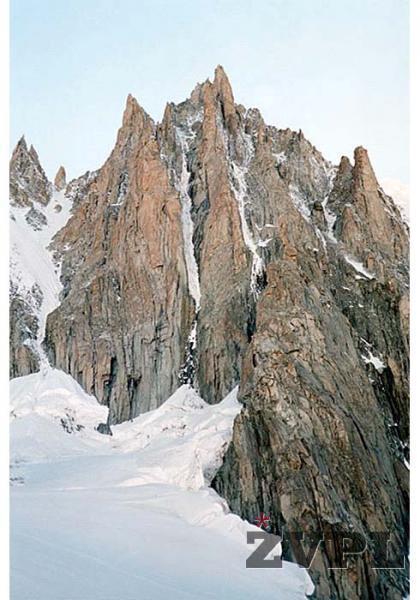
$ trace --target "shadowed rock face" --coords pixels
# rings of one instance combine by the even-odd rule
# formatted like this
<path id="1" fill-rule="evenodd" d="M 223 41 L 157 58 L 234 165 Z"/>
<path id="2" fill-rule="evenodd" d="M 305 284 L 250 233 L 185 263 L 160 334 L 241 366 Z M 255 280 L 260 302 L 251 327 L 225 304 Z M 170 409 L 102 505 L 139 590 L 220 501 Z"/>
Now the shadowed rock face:
<path id="1" fill-rule="evenodd" d="M 348 570 L 327 570 L 337 565 L 338 548 L 326 543 L 322 545 L 310 570 L 317 587 L 316 598 L 402 598 L 407 590 L 407 572 L 403 570 L 375 570 L 374 550 L 376 539 L 372 532 L 390 531 L 400 564 L 407 555 L 408 501 L 408 472 L 404 464 L 408 447 L 408 311 L 407 232 L 394 206 L 378 187 L 365 150 L 356 148 L 354 168 L 346 158 L 341 162 L 329 200 L 325 207 L 326 223 L 320 226 L 326 236 L 328 261 L 324 263 L 306 251 L 296 220 L 287 220 L 287 243 L 293 250 L 268 266 L 267 285 L 258 302 L 256 331 L 246 353 L 241 374 L 240 398 L 245 408 L 235 422 L 233 440 L 213 485 L 229 502 L 232 509 L 251 521 L 262 511 L 270 515 L 273 532 L 280 535 L 283 529 L 303 532 L 308 537 L 315 532 L 344 531 L 357 532 L 367 540 L 369 552 L 351 563 Z M 290 546 L 285 555 L 297 558 Z"/>
<path id="2" fill-rule="evenodd" d="M 40 367 L 40 363 L 39 358 L 32 344 L 37 337 L 38 329 L 38 320 L 34 312 L 32 307 L 26 300 L 16 287 L 12 284 L 9 292 L 10 296 L 9 305 L 10 329 L 9 334 L 9 374 L 10 378 L 22 376 L 38 371 Z"/>
<path id="3" fill-rule="evenodd" d="M 318 275 L 314 281 L 313 273 L 291 261 L 285 260 L 268 268 L 268 283 L 258 307 L 257 328 L 243 365 L 240 396 L 245 408 L 235 422 L 233 440 L 214 483 L 215 489 L 227 498 L 232 509 L 251 521 L 262 511 L 270 515 L 272 531 L 280 535 L 283 529 L 310 533 L 329 530 L 357 532 L 366 537 L 371 548 L 375 541 L 368 532 L 391 530 L 400 557 L 407 554 L 406 535 L 408 504 L 408 473 L 403 464 L 403 419 L 394 416 L 397 411 L 385 395 L 392 392 L 387 371 L 375 377 L 361 365 L 361 356 L 355 343 L 356 334 Z M 337 549 L 323 546 L 311 570 L 319 598 L 401 598 L 405 582 L 400 572 L 383 572 L 371 570 L 375 565 L 371 557 L 356 560 L 350 571 L 327 571 L 335 562 Z M 294 558 L 290 548 L 287 556 Z"/>
<path id="4" fill-rule="evenodd" d="M 235 422 L 233 440 L 213 484 L 236 512 L 252 521 L 262 511 L 269 513 L 274 534 L 284 527 L 309 533 L 330 527 L 359 532 L 373 545 L 371 531 L 391 531 L 402 552 L 407 552 L 408 472 L 403 460 L 408 459 L 408 232 L 395 205 L 378 184 L 365 149 L 356 148 L 353 165 L 345 156 L 335 168 L 298 132 L 266 126 L 258 110 L 236 105 L 227 76 L 219 66 L 213 79 L 197 86 L 185 102 L 167 105 L 162 122 L 157 125 L 129 95 L 116 144 L 104 166 L 73 181 L 63 189 L 73 207 L 71 218 L 52 243 L 61 271 L 63 289 L 60 306 L 48 317 L 44 345 L 51 363 L 74 376 L 88 392 L 110 407 L 110 424 L 123 421 L 160 404 L 183 382 L 191 382 L 208 402 L 218 402 L 238 383 L 244 408 Z M 406 571 L 374 571 L 371 555 L 355 561 L 347 571 L 327 571 L 336 561 L 337 548 L 325 548 L 310 569 L 320 598 L 401 598 L 406 586 Z M 13 181 L 20 181 L 28 172 L 28 152 L 20 142 L 14 154 Z M 13 362 L 26 372 L 39 368 L 32 358 L 17 354 Z M 22 302 L 15 303 L 11 323 L 29 323 Z M 41 198 L 42 180 L 40 168 L 31 165 L 36 196 Z M 14 185 L 12 197 L 20 204 L 31 202 Z M 19 331 L 12 327 L 12 346 L 18 348 Z M 66 185 L 61 172 L 54 187 Z"/>

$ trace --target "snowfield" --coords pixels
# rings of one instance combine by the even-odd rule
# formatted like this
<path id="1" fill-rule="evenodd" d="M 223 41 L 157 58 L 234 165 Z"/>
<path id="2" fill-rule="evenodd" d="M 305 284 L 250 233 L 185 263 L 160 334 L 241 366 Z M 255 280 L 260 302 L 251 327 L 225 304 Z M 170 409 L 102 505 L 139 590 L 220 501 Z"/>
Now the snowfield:
<path id="1" fill-rule="evenodd" d="M 257 528 L 230 513 L 226 503 L 208 485 L 219 465 L 232 433 L 233 422 L 240 409 L 235 389 L 218 405 L 208 405 L 187 385 L 182 386 L 162 406 L 129 422 L 113 427 L 113 436 L 100 435 L 94 428 L 106 420 L 107 410 L 84 392 L 70 375 L 45 367 L 42 372 L 11 380 L 11 600 L 175 600 L 218 599 L 235 600 L 302 599 L 314 589 L 305 570 L 285 561 L 282 569 L 245 569 L 245 561 L 255 547 L 246 545 L 246 531 Z"/>

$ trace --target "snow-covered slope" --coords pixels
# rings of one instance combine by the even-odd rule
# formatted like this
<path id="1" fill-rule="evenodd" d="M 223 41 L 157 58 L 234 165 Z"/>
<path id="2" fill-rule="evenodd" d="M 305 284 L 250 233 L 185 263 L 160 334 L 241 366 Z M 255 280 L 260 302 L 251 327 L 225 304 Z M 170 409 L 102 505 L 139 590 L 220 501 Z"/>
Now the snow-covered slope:
<path id="1" fill-rule="evenodd" d="M 10 210 L 10 276 L 12 293 L 17 294 L 25 300 L 33 315 L 38 321 L 38 331 L 36 339 L 31 341 L 33 351 L 40 359 L 41 363 L 45 364 L 46 360 L 41 345 L 44 333 L 47 315 L 59 304 L 59 294 L 61 290 L 59 266 L 54 263 L 52 253 L 47 249 L 54 235 L 66 224 L 69 217 L 70 207 L 70 202 L 64 195 L 64 191 L 53 191 L 51 201 L 45 206 L 38 203 L 31 207 L 11 205 Z"/>
<path id="2" fill-rule="evenodd" d="M 286 562 L 281 569 L 246 570 L 245 561 L 253 548 L 246 545 L 246 531 L 255 528 L 229 512 L 226 503 L 208 486 L 231 435 L 234 418 L 240 409 L 235 390 L 218 405 L 207 405 L 190 386 L 183 386 L 159 408 L 114 428 L 112 437 L 99 434 L 94 427 L 106 419 L 106 409 L 85 393 L 69 375 L 52 369 L 11 381 L 11 473 L 12 487 L 11 550 L 12 600 L 100 600 L 227 599 L 302 599 L 313 587 L 304 569 Z"/>

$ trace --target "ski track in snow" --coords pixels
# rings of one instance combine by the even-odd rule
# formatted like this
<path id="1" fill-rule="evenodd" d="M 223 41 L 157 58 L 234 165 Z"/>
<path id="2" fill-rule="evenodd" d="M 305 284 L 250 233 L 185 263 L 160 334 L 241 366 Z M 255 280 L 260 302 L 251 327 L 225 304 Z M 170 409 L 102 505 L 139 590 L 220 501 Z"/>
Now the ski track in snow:
<path id="1" fill-rule="evenodd" d="M 244 562 L 254 548 L 246 545 L 246 531 L 257 528 L 229 512 L 227 504 L 208 485 L 220 464 L 227 444 L 231 438 L 233 422 L 240 409 L 234 389 L 220 404 L 207 405 L 190 386 L 184 385 L 159 408 L 113 428 L 113 437 L 101 435 L 94 429 L 97 424 L 106 420 L 107 409 L 85 393 L 69 375 L 51 368 L 43 372 L 15 379 L 11 383 L 11 578 L 12 600 L 131 600 L 142 598 L 149 600 L 227 599 L 232 600 L 301 600 L 314 589 L 306 571 L 286 561 L 281 569 L 246 569 Z"/>

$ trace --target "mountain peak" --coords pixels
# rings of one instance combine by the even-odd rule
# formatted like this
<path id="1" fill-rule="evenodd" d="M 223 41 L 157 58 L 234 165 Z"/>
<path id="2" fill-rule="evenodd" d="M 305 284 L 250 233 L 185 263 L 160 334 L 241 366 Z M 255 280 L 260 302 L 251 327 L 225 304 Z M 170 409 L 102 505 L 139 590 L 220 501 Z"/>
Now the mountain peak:
<path id="1" fill-rule="evenodd" d="M 133 134 L 137 137 L 142 135 L 146 129 L 151 131 L 154 127 L 154 121 L 141 106 L 132 94 L 128 94 L 122 120 L 122 125 L 118 133 L 116 149 L 123 146 L 132 138 Z"/>
<path id="2" fill-rule="evenodd" d="M 21 148 L 27 151 L 27 146 L 26 142 L 25 135 L 23 134 L 16 144 L 14 152 L 19 148 Z"/>
<path id="3" fill-rule="evenodd" d="M 134 124 L 138 124 L 140 125 L 144 124 L 145 120 L 150 120 L 149 116 L 146 112 L 140 105 L 137 100 L 132 94 L 128 94 L 125 108 L 123 116 L 123 126 L 129 126 Z"/>
<path id="4" fill-rule="evenodd" d="M 63 166 L 61 165 L 58 170 L 55 177 L 54 181 L 54 185 L 56 190 L 59 191 L 63 190 L 66 186 L 66 172 Z"/>
<path id="5" fill-rule="evenodd" d="M 130 107 L 137 108 L 138 108 L 139 110 L 140 106 L 136 98 L 130 93 L 127 95 L 126 104 L 126 109 Z"/>
<path id="6" fill-rule="evenodd" d="M 228 128 L 232 132 L 236 128 L 236 120 L 235 118 L 236 114 L 234 98 L 231 86 L 228 78 L 222 66 L 218 65 L 215 70 L 215 73 L 213 85 L 217 95 L 220 99 L 223 106 L 223 112 Z"/>
<path id="7" fill-rule="evenodd" d="M 377 192 L 378 182 L 372 167 L 367 150 L 361 146 L 357 146 L 354 151 L 354 175 L 355 181 L 359 183 L 363 188 L 370 189 Z"/>
<path id="8" fill-rule="evenodd" d="M 220 65 L 218 65 L 215 70 L 214 77 L 214 81 L 213 83 L 217 90 L 222 96 L 223 100 L 227 100 L 233 103 L 234 99 L 233 98 L 233 94 L 230 82 L 223 67 Z"/>
<path id="9" fill-rule="evenodd" d="M 342 175 L 345 174 L 351 174 L 352 168 L 351 162 L 347 156 L 343 155 L 340 160 L 340 162 L 338 168 L 338 174 Z"/>
<path id="10" fill-rule="evenodd" d="M 222 65 L 221 66 L 220 64 L 216 66 L 214 73 L 215 82 L 217 81 L 221 81 L 223 80 L 229 83 L 229 80 L 227 75 Z"/>
<path id="11" fill-rule="evenodd" d="M 18 161 L 20 157 L 25 156 L 29 154 L 27 145 L 26 140 L 24 135 L 22 135 L 20 139 L 18 141 L 13 151 L 12 156 L 10 162 L 10 168 L 12 169 L 14 164 Z"/>
<path id="12" fill-rule="evenodd" d="M 9 167 L 10 169 L 10 196 L 12 203 L 21 206 L 31 206 L 34 201 L 46 205 L 49 201 L 51 194 L 51 186 L 43 169 L 40 163 L 38 155 L 33 145 L 30 146 L 29 151 L 24 135 L 19 140 L 12 154 Z"/>

